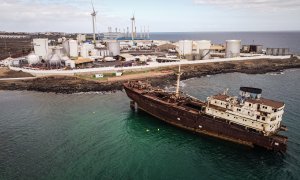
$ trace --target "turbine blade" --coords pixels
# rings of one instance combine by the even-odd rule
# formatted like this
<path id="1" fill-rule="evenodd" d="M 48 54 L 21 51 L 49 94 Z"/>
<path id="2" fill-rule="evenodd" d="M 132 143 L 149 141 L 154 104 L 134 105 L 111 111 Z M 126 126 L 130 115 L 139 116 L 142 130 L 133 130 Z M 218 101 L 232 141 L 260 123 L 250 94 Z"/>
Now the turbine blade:
<path id="1" fill-rule="evenodd" d="M 93 0 L 91 0 L 92 10 L 93 8 L 93 13 L 95 13 L 94 5 L 93 4 Z"/>

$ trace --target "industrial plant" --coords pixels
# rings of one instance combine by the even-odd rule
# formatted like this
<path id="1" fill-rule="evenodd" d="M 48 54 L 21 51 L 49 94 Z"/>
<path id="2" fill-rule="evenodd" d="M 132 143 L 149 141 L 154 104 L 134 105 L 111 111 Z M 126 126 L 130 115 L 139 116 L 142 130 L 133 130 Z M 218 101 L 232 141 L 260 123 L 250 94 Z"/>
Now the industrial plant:
<path id="1" fill-rule="evenodd" d="M 140 25 L 140 32 L 137 32 L 137 19 L 134 13 L 130 19 L 129 17 L 131 29 L 129 26 L 124 29 L 108 27 L 108 32 L 96 33 L 96 20 L 97 12 L 94 8 L 93 2 L 91 2 L 92 8 L 91 16 L 92 18 L 92 34 L 76 34 L 54 33 L 36 34 L 32 35 L 24 34 L 11 34 L 3 32 L 0 33 L 0 41 L 4 41 L 1 45 L 1 58 L 0 65 L 18 68 L 29 70 L 69 70 L 99 68 L 104 70 L 108 68 L 129 67 L 137 66 L 142 67 L 158 67 L 166 63 L 182 63 L 192 61 L 198 62 L 214 60 L 218 59 L 237 60 L 244 57 L 255 57 L 260 58 L 264 56 L 283 56 L 290 55 L 289 48 L 269 48 L 263 49 L 263 45 L 257 45 L 253 44 L 247 45 L 242 45 L 242 40 L 227 40 L 221 44 L 215 44 L 209 40 L 181 40 L 177 42 L 157 40 L 152 40 L 150 36 L 149 26 Z"/>

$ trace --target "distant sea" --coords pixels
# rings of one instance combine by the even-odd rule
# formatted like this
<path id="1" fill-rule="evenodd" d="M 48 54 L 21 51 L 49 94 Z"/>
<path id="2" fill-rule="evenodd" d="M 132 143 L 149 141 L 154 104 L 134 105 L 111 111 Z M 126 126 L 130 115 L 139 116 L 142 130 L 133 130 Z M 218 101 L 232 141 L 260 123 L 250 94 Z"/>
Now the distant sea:
<path id="1" fill-rule="evenodd" d="M 0 91 L 0 179 L 6 180 L 29 179 L 69 180 L 80 179 L 120 179 L 141 180 L 145 179 L 154 180 L 166 179 L 175 180 L 203 179 L 226 180 L 246 179 L 287 180 L 300 178 L 300 95 L 300 69 L 289 69 L 280 74 L 274 73 L 251 75 L 239 73 L 230 73 L 190 79 L 181 82 L 182 90 L 195 97 L 205 100 L 207 96 L 221 92 L 228 87 L 231 95 L 237 95 L 240 86 L 250 86 L 262 88 L 264 97 L 285 102 L 286 106 L 283 122 L 290 130 L 281 133 L 289 137 L 287 151 L 284 155 L 260 149 L 255 149 L 210 137 L 198 135 L 176 128 L 140 111 L 134 113 L 129 106 L 130 101 L 124 92 L 120 91 L 110 94 L 94 93 L 64 94 L 12 91 Z"/>
<path id="2" fill-rule="evenodd" d="M 150 34 L 150 38 L 154 40 L 169 40 L 173 41 L 186 40 L 210 40 L 216 44 L 223 44 L 226 40 L 235 39 L 242 40 L 242 44 L 245 45 L 254 44 L 263 45 L 264 49 L 269 48 L 289 48 L 292 53 L 300 54 L 300 31 L 293 31 L 287 32 L 281 31 L 283 32 L 186 32 L 158 33 L 160 32 Z"/>

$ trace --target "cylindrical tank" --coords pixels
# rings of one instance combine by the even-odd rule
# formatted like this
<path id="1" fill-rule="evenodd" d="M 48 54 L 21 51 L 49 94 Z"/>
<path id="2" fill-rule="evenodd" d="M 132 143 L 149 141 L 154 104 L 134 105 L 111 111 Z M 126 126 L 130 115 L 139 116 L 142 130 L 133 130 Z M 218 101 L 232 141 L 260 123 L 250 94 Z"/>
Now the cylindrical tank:
<path id="1" fill-rule="evenodd" d="M 108 49 L 111 53 L 113 56 L 121 55 L 120 54 L 120 42 L 108 42 Z"/>
<path id="2" fill-rule="evenodd" d="M 61 57 L 57 54 L 53 54 L 50 56 L 49 63 L 52 65 L 59 65 L 61 62 Z"/>
<path id="3" fill-rule="evenodd" d="M 63 61 L 67 61 L 71 59 L 67 56 L 64 56 L 60 59 Z"/>
<path id="4" fill-rule="evenodd" d="M 63 41 L 62 44 L 63 49 L 65 53 L 65 54 L 69 56 L 70 54 L 70 48 L 69 41 Z"/>
<path id="5" fill-rule="evenodd" d="M 60 47 L 56 46 L 58 47 L 54 47 L 53 49 L 54 53 L 58 55 L 62 55 L 63 54 L 62 49 L 64 48 Z"/>
<path id="6" fill-rule="evenodd" d="M 88 52 L 86 47 L 85 46 L 81 46 L 80 53 L 81 57 L 86 58 L 88 57 Z"/>
<path id="7" fill-rule="evenodd" d="M 92 49 L 91 51 L 91 55 L 94 56 L 99 56 L 99 51 L 96 49 Z"/>
<path id="8" fill-rule="evenodd" d="M 31 65 L 38 64 L 40 61 L 39 56 L 33 53 L 32 53 L 28 55 L 27 58 L 28 64 Z"/>
<path id="9" fill-rule="evenodd" d="M 227 40 L 226 42 L 226 46 L 225 57 L 228 58 L 238 57 L 240 56 L 241 40 Z"/>
<path id="10" fill-rule="evenodd" d="M 279 49 L 277 48 L 273 48 L 272 51 L 272 55 L 277 56 L 278 56 L 279 52 Z"/>
<path id="11" fill-rule="evenodd" d="M 190 40 L 182 40 L 180 41 L 179 42 L 179 54 L 182 55 L 187 55 L 192 54 L 192 50 L 193 42 Z"/>
<path id="12" fill-rule="evenodd" d="M 210 51 L 211 45 L 211 41 L 207 40 L 202 40 L 200 41 L 196 41 L 197 47 L 197 53 L 199 53 L 200 57 L 200 59 L 209 59 L 210 57 Z"/>
<path id="13" fill-rule="evenodd" d="M 78 57 L 78 44 L 76 40 L 69 40 L 69 56 L 72 57 Z"/>

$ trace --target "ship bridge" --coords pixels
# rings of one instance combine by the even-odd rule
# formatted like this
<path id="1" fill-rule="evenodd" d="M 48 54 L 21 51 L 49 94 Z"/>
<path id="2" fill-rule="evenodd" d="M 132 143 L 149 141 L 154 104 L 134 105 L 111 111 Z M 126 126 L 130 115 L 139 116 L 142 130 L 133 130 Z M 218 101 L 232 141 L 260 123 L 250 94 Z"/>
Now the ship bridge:
<path id="1" fill-rule="evenodd" d="M 249 87 L 241 87 L 240 89 L 239 96 L 237 97 L 227 95 L 226 91 L 222 94 L 215 95 L 208 98 L 208 108 L 206 109 L 206 113 L 217 117 L 225 119 L 248 128 L 254 129 L 267 135 L 275 133 L 279 130 L 281 126 L 282 116 L 284 112 L 284 106 L 285 106 L 283 102 L 276 101 L 268 99 L 262 97 L 262 89 Z"/>

